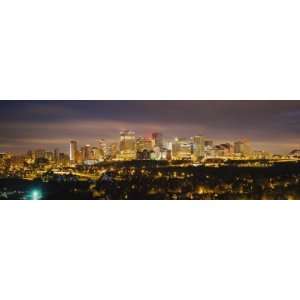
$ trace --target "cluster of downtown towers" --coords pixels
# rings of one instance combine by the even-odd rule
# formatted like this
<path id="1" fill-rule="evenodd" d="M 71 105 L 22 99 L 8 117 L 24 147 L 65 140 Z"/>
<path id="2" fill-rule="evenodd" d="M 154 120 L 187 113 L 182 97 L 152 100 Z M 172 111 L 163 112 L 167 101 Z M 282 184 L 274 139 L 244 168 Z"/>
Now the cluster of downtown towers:
<path id="1" fill-rule="evenodd" d="M 214 145 L 213 141 L 206 139 L 203 135 L 199 135 L 188 138 L 176 138 L 169 142 L 165 142 L 162 133 L 158 132 L 152 133 L 151 137 L 136 137 L 135 131 L 125 130 L 120 132 L 120 138 L 118 143 L 106 143 L 104 139 L 97 140 L 97 146 L 86 145 L 82 147 L 78 147 L 78 142 L 75 140 L 70 141 L 69 160 L 73 163 L 82 163 L 91 164 L 106 160 L 163 160 L 189 160 L 198 161 L 205 157 L 223 157 L 235 155 L 246 156 L 250 155 L 252 151 L 248 140 L 238 141 L 233 144 L 229 143 Z"/>

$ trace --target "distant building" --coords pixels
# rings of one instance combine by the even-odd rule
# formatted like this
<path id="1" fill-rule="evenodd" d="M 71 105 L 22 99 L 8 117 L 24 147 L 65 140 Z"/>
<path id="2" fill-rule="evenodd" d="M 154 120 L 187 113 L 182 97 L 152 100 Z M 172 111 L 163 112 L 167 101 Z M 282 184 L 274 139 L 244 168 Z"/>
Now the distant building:
<path id="1" fill-rule="evenodd" d="M 127 130 L 120 132 L 120 159 L 123 160 L 131 160 L 136 159 L 136 145 L 135 132 Z"/>
<path id="2" fill-rule="evenodd" d="M 107 155 L 108 159 L 116 159 L 118 155 L 119 150 L 118 147 L 118 143 L 111 143 L 108 147 Z"/>
<path id="3" fill-rule="evenodd" d="M 70 140 L 70 149 L 69 153 L 70 151 L 69 157 L 70 155 L 70 161 L 72 162 L 76 162 L 77 150 L 78 152 L 77 147 L 77 141 L 72 140 L 71 142 Z"/>
<path id="4" fill-rule="evenodd" d="M 232 144 L 228 143 L 222 143 L 224 144 L 220 144 L 219 147 L 223 149 L 224 155 L 225 156 L 231 156 L 234 152 L 234 146 Z"/>
<path id="5" fill-rule="evenodd" d="M 69 155 L 68 155 L 64 153 L 59 153 L 59 155 L 58 162 L 63 165 L 67 165 L 68 164 L 70 159 L 69 160 Z"/>
<path id="6" fill-rule="evenodd" d="M 193 154 L 193 158 L 196 160 L 198 160 L 204 157 L 205 143 L 204 136 L 202 135 L 198 135 L 193 137 L 192 138 L 192 142 Z"/>
<path id="7" fill-rule="evenodd" d="M 34 158 L 37 159 L 42 159 L 40 158 L 44 159 L 46 155 L 46 150 L 42 149 L 38 149 L 36 150 L 35 150 L 34 154 Z"/>
<path id="8" fill-rule="evenodd" d="M 91 150 L 91 154 L 89 158 L 89 159 L 94 160 L 100 162 L 98 161 L 103 161 L 104 159 L 104 154 L 102 150 L 103 149 L 101 149 L 97 147 L 92 147 Z"/>
<path id="9" fill-rule="evenodd" d="M 251 155 L 251 149 L 250 142 L 247 140 L 241 140 L 243 141 L 238 141 L 234 143 L 234 153 L 237 154 L 244 156 Z"/>
<path id="10" fill-rule="evenodd" d="M 256 150 L 258 151 L 253 151 L 252 156 L 255 159 L 271 159 L 273 156 L 274 155 L 270 152 L 262 151 Z"/>
<path id="11" fill-rule="evenodd" d="M 175 160 L 189 160 L 191 159 L 192 151 L 192 146 L 191 142 L 184 138 L 175 138 L 174 142 L 172 144 L 172 159 Z"/>
<path id="12" fill-rule="evenodd" d="M 34 159 L 34 154 L 32 150 L 28 150 L 27 153 L 26 158 L 30 160 Z"/>
<path id="13" fill-rule="evenodd" d="M 54 160 L 54 156 L 53 152 L 49 151 L 48 150 L 45 154 L 45 158 L 50 161 L 53 161 Z"/>
<path id="14" fill-rule="evenodd" d="M 234 152 L 234 148 L 232 144 L 228 143 L 222 143 L 224 144 L 220 144 L 212 146 L 205 146 L 205 157 L 210 158 L 214 158 L 227 157 L 232 156 Z"/>
<path id="15" fill-rule="evenodd" d="M 99 158 L 102 160 L 107 159 L 109 155 L 109 150 L 110 150 L 107 144 L 104 139 L 99 139 L 98 142 L 98 147 L 100 152 L 99 153 L 101 157 Z"/>
<path id="16" fill-rule="evenodd" d="M 153 147 L 152 146 L 152 140 L 150 138 L 142 137 L 138 137 L 136 140 L 136 151 L 138 152 L 142 152 L 143 150 L 152 151 Z"/>
<path id="17" fill-rule="evenodd" d="M 85 146 L 81 148 L 81 153 L 82 161 L 91 160 L 93 159 L 93 155 L 91 145 L 88 144 L 86 145 Z"/>
<path id="18" fill-rule="evenodd" d="M 151 156 L 151 151 L 150 151 L 146 149 L 145 149 L 141 151 L 138 151 L 137 154 L 137 159 L 140 160 L 150 160 Z"/>
<path id="19" fill-rule="evenodd" d="M 161 149 L 160 154 L 160 159 L 163 160 L 172 160 L 172 151 L 166 148 L 162 148 L 164 149 Z"/>
<path id="20" fill-rule="evenodd" d="M 56 148 L 54 150 L 54 160 L 57 162 L 59 159 L 59 150 L 60 149 Z"/>
<path id="21" fill-rule="evenodd" d="M 164 148 L 163 147 L 163 137 L 162 133 L 158 132 L 156 132 L 152 133 L 153 148 L 154 147 Z"/>
<path id="22" fill-rule="evenodd" d="M 213 147 L 213 141 L 211 140 L 205 140 L 204 142 L 204 146 L 207 147 Z"/>

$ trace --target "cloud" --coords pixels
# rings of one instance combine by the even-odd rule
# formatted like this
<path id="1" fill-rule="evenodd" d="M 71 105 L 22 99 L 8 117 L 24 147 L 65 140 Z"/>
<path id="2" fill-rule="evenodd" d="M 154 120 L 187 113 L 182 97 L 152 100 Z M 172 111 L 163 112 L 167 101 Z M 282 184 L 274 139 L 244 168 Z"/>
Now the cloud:
<path id="1" fill-rule="evenodd" d="M 176 136 L 184 136 L 188 137 L 197 134 L 203 134 L 209 138 L 219 141 L 232 141 L 245 137 L 260 145 L 264 144 L 275 150 L 280 148 L 280 145 L 297 145 L 300 133 L 300 125 L 298 121 L 300 114 L 300 101 L 129 101 L 124 100 L 120 101 L 0 101 L 0 147 L 18 145 L 19 150 L 21 143 L 25 147 L 42 145 L 67 147 L 69 139 L 77 139 L 81 144 L 88 143 L 92 144 L 100 137 L 109 140 L 118 140 L 120 130 L 129 129 L 136 131 L 137 135 L 144 135 L 148 136 L 154 131 L 162 131 L 167 139 Z"/>

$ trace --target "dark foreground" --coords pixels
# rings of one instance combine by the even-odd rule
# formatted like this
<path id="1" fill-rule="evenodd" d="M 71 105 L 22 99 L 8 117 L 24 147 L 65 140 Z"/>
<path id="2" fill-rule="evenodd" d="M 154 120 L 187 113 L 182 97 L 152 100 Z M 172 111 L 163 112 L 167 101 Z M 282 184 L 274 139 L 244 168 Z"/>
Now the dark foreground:
<path id="1" fill-rule="evenodd" d="M 27 180 L 20 178 L 0 178 L 0 199 L 51 199 L 55 200 L 62 199 L 200 199 L 300 199 L 300 163 L 282 163 L 267 167 L 238 167 L 234 166 L 210 167 L 203 167 L 157 166 L 153 167 L 127 166 L 114 169 L 110 168 L 96 180 L 79 178 L 71 174 L 65 175 L 57 175 L 50 172 L 33 180 Z"/>

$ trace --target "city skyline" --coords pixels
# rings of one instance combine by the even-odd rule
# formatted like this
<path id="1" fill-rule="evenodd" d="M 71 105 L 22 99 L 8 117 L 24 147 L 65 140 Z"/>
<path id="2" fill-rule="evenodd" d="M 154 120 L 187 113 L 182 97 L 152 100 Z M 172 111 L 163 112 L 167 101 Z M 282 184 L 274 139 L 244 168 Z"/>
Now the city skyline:
<path id="1" fill-rule="evenodd" d="M 137 136 L 146 136 L 150 137 L 153 132 L 162 132 L 166 139 L 172 139 L 176 137 L 190 137 L 200 134 L 204 135 L 207 139 L 213 139 L 216 143 L 231 142 L 246 138 L 250 140 L 255 149 L 269 151 L 276 153 L 285 154 L 298 147 L 299 143 L 300 129 L 296 118 L 300 115 L 300 104 L 296 101 L 130 101 L 126 100 L 114 101 L 45 101 L 0 101 L 0 125 L 2 129 L 0 137 L 0 152 L 9 152 L 21 153 L 27 150 L 42 148 L 49 150 L 57 148 L 68 154 L 69 140 L 79 141 L 82 145 L 89 144 L 95 144 L 98 139 L 103 138 L 108 142 L 119 141 L 119 131 L 127 129 L 134 130 Z"/>

